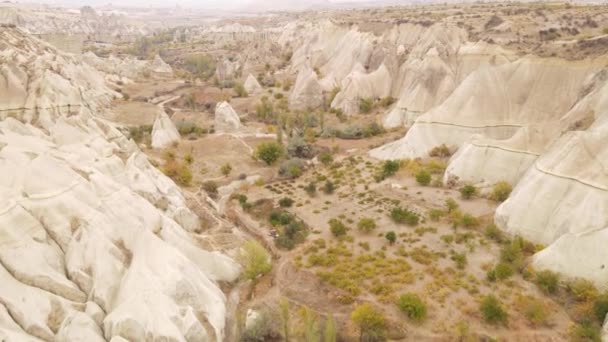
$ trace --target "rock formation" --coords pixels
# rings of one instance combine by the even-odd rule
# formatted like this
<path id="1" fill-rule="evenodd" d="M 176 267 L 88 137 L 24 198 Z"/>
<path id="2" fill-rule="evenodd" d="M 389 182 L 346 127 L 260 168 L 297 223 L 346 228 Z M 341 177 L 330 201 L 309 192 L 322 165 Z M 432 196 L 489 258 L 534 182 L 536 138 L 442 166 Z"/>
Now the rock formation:
<path id="1" fill-rule="evenodd" d="M 244 83 L 244 87 L 248 94 L 255 94 L 259 93 L 264 90 L 263 89 L 256 78 L 251 74 L 250 73 Z"/>
<path id="2" fill-rule="evenodd" d="M 297 110 L 314 109 L 322 106 L 324 102 L 323 91 L 317 77 L 316 73 L 310 68 L 305 68 L 299 72 L 292 92 L 289 98 L 289 107 Z"/>
<path id="3" fill-rule="evenodd" d="M 383 63 L 378 69 L 373 72 L 368 74 L 358 71 L 354 71 L 345 78 L 341 83 L 341 90 L 336 96 L 331 104 L 332 108 L 340 108 L 346 114 L 351 115 L 359 112 L 359 101 L 363 99 L 371 99 L 387 97 L 391 95 L 391 76 L 386 66 Z"/>
<path id="4" fill-rule="evenodd" d="M 239 130 L 241 126 L 240 118 L 229 103 L 224 101 L 225 102 L 218 103 L 215 110 L 215 123 L 214 127 L 216 132 L 233 132 Z"/>
<path id="5" fill-rule="evenodd" d="M 180 135 L 176 127 L 164 110 L 160 110 L 160 111 L 153 125 L 151 137 L 151 146 L 154 148 L 164 148 L 169 147 L 172 143 L 180 141 Z"/>
<path id="6" fill-rule="evenodd" d="M 231 259 L 216 251 L 204 251 L 191 235 L 195 216 L 186 206 L 186 201 L 175 184 L 152 166 L 134 144 L 101 115 L 112 98 L 118 95 L 105 85 L 104 75 L 72 55 L 66 55 L 16 29 L 0 28 L 0 41 L 3 45 L 0 55 L 0 104 L 2 115 L 0 123 L 0 230 L 0 335 L 4 340 L 19 341 L 54 340 L 58 341 L 155 340 L 222 340 L 225 320 L 225 297 L 215 282 L 235 280 L 240 269 Z"/>
<path id="7" fill-rule="evenodd" d="M 157 55 L 152 61 L 140 60 L 133 57 L 119 58 L 112 56 L 108 58 L 100 58 L 90 51 L 82 55 L 85 62 L 99 70 L 113 76 L 118 76 L 129 79 L 135 79 L 144 77 L 163 78 L 167 78 L 173 76 L 173 69 Z"/>

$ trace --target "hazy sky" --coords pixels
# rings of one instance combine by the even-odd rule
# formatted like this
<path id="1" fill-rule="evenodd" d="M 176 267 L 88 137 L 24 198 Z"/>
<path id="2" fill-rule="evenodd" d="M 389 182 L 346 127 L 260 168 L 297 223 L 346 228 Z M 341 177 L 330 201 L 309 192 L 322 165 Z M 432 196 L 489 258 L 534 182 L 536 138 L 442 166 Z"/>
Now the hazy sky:
<path id="1" fill-rule="evenodd" d="M 119 6 L 127 6 L 146 7 L 150 6 L 159 7 L 172 7 L 178 4 L 186 7 L 219 8 L 234 8 L 247 5 L 252 2 L 259 2 L 255 0 L 16 0 L 19 2 L 24 2 L 45 3 L 61 5 L 66 4 L 73 6 L 87 5 L 98 6 L 107 4 L 111 4 Z M 373 2 L 382 0 L 326 0 L 333 3 L 358 2 Z M 287 0 L 292 3 L 298 4 L 317 3 L 325 0 Z M 268 0 L 264 0 L 264 3 L 269 3 L 284 4 L 286 0 Z"/>

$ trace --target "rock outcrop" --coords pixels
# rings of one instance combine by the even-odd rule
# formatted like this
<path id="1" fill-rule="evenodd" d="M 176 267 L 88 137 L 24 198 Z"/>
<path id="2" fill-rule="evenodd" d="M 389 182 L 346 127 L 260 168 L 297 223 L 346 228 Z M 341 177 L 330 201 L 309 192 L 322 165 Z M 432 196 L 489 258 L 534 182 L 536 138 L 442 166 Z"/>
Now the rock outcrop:
<path id="1" fill-rule="evenodd" d="M 155 340 L 223 340 L 226 299 L 216 282 L 234 280 L 239 272 L 238 264 L 219 252 L 202 250 L 192 235 L 194 213 L 187 208 L 185 199 L 172 181 L 152 166 L 136 146 L 100 114 L 117 94 L 105 85 L 103 74 L 72 55 L 66 55 L 16 29 L 0 28 L 0 88 L 0 171 L 3 175 L 0 185 L 0 336 L 10 341 L 113 341 L 122 338 L 132 341 Z"/>
<path id="2" fill-rule="evenodd" d="M 241 127 L 241 122 L 239 117 L 232 107 L 229 103 L 224 101 L 217 104 L 215 111 L 215 122 L 214 127 L 216 132 L 231 132 L 238 131 Z"/>
<path id="3" fill-rule="evenodd" d="M 289 104 L 290 108 L 298 110 L 313 109 L 321 107 L 324 102 L 323 90 L 320 85 L 316 73 L 310 68 L 305 68 L 299 72 L 292 92 L 289 98 Z"/>
<path id="4" fill-rule="evenodd" d="M 256 78 L 251 74 L 249 74 L 244 83 L 244 87 L 248 94 L 255 94 L 259 93 L 264 90 Z"/>
<path id="5" fill-rule="evenodd" d="M 337 94 L 330 107 L 341 109 L 345 114 L 350 115 L 355 114 L 359 112 L 359 101 L 365 99 L 373 99 L 387 97 L 391 95 L 391 88 L 392 82 L 390 72 L 383 63 L 377 70 L 369 74 L 358 71 L 354 71 L 345 78 L 341 83 L 341 91 Z"/>
<path id="6" fill-rule="evenodd" d="M 130 79 L 134 79 L 146 77 L 161 78 L 168 78 L 172 76 L 173 72 L 172 68 L 157 55 L 152 61 L 140 60 L 132 57 L 118 58 L 114 56 L 110 56 L 109 58 L 101 58 L 89 51 L 82 55 L 85 62 L 99 70 L 109 75 L 122 77 L 122 81 L 124 82 L 124 78 Z"/>
<path id="7" fill-rule="evenodd" d="M 180 135 L 175 125 L 169 117 L 164 110 L 161 109 L 153 125 L 151 137 L 151 146 L 154 148 L 160 148 L 160 149 L 168 147 L 172 144 L 180 140 Z"/>

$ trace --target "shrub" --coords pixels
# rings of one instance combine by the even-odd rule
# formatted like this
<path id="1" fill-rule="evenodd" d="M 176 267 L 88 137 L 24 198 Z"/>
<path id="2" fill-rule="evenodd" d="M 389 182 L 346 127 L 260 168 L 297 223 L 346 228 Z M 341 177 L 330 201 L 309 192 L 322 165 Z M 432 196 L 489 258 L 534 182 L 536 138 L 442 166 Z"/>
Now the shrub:
<path id="1" fill-rule="evenodd" d="M 393 175 L 400 170 L 401 165 L 400 161 L 396 160 L 387 160 L 382 163 L 382 167 L 380 173 L 375 177 L 376 181 L 381 181 Z"/>
<path id="2" fill-rule="evenodd" d="M 496 201 L 498 202 L 502 202 L 506 200 L 509 196 L 512 190 L 512 186 L 507 182 L 502 181 L 497 183 L 496 183 L 493 188 L 492 193 L 490 196 L 491 199 Z"/>
<path id="3" fill-rule="evenodd" d="M 423 186 L 428 186 L 430 183 L 432 179 L 431 173 L 425 170 L 421 170 L 417 172 L 415 176 L 418 183 L 419 184 Z"/>
<path id="4" fill-rule="evenodd" d="M 493 240 L 498 243 L 502 242 L 504 238 L 502 232 L 493 224 L 491 224 L 486 227 L 485 234 L 485 236 L 489 239 Z"/>
<path id="5" fill-rule="evenodd" d="M 388 97 L 381 98 L 379 102 L 379 105 L 385 108 L 388 107 L 394 103 L 395 103 L 396 99 L 391 96 L 386 96 Z"/>
<path id="6" fill-rule="evenodd" d="M 464 185 L 460 190 L 461 195 L 463 199 L 470 199 L 475 195 L 477 194 L 477 189 L 472 185 Z"/>
<path id="7" fill-rule="evenodd" d="M 389 242 L 391 245 L 395 243 L 397 238 L 397 236 L 395 232 L 391 231 L 387 233 L 386 233 L 385 237 Z"/>
<path id="8" fill-rule="evenodd" d="M 304 158 L 308 159 L 312 158 L 314 154 L 312 145 L 306 142 L 302 137 L 298 136 L 294 136 L 294 137 L 290 139 L 287 145 L 287 154 L 291 157 Z"/>
<path id="9" fill-rule="evenodd" d="M 540 300 L 528 298 L 525 302 L 523 310 L 524 315 L 532 325 L 537 326 L 541 325 L 546 323 L 548 315 L 547 309 L 545 305 Z"/>
<path id="10" fill-rule="evenodd" d="M 409 318 L 417 322 L 421 322 L 426 318 L 427 312 L 427 308 L 425 304 L 417 294 L 408 293 L 400 296 L 397 302 L 397 305 L 401 311 L 405 313 Z"/>
<path id="11" fill-rule="evenodd" d="M 302 175 L 304 168 L 305 164 L 303 160 L 296 158 L 292 158 L 281 163 L 279 170 L 279 175 L 286 178 L 292 179 L 297 178 Z"/>
<path id="12" fill-rule="evenodd" d="M 182 164 L 173 160 L 168 161 L 163 167 L 163 172 L 177 183 L 183 186 L 190 186 L 193 176 L 189 167 L 187 164 Z"/>
<path id="13" fill-rule="evenodd" d="M 471 228 L 479 226 L 479 220 L 475 217 L 470 214 L 466 213 L 461 217 L 460 222 L 461 225 L 467 228 Z"/>
<path id="14" fill-rule="evenodd" d="M 366 114 L 371 112 L 373 108 L 373 99 L 368 99 L 360 99 L 359 102 L 359 108 L 360 112 Z"/>
<path id="15" fill-rule="evenodd" d="M 244 87 L 242 83 L 236 83 L 234 86 L 234 90 L 236 93 L 237 97 L 247 97 L 248 95 L 248 94 Z"/>
<path id="16" fill-rule="evenodd" d="M 442 144 L 442 145 L 434 147 L 429 153 L 430 158 L 431 157 L 435 157 L 446 158 L 451 156 L 451 152 L 449 148 L 444 144 Z"/>
<path id="17" fill-rule="evenodd" d="M 598 342 L 602 341 L 600 327 L 592 322 L 586 321 L 576 325 L 570 330 L 569 334 L 572 341 L 589 341 Z"/>
<path id="18" fill-rule="evenodd" d="M 456 264 L 457 268 L 459 269 L 463 269 L 466 267 L 467 263 L 467 257 L 465 253 L 457 253 L 459 254 L 454 254 L 451 258 Z"/>
<path id="19" fill-rule="evenodd" d="M 328 225 L 329 223 L 330 229 L 330 230 L 335 237 L 338 237 L 346 235 L 348 228 L 339 220 L 334 218 L 334 219 L 329 220 Z"/>
<path id="20" fill-rule="evenodd" d="M 330 195 L 328 194 L 333 194 L 335 187 L 334 183 L 328 180 L 328 181 L 325 182 L 323 189 L 324 193 Z"/>
<path id="21" fill-rule="evenodd" d="M 232 167 L 228 162 L 221 167 L 221 172 L 224 176 L 228 176 L 232 171 Z"/>
<path id="22" fill-rule="evenodd" d="M 406 224 L 412 226 L 418 225 L 419 220 L 419 216 L 414 212 L 407 209 L 407 208 L 396 207 L 391 210 L 390 215 L 393 221 L 400 224 Z"/>
<path id="23" fill-rule="evenodd" d="M 309 184 L 304 187 L 305 192 L 310 196 L 312 197 L 315 196 L 316 192 L 316 185 L 314 182 L 310 182 Z"/>
<path id="24" fill-rule="evenodd" d="M 361 219 L 360 219 L 357 225 L 357 228 L 362 232 L 368 233 L 372 231 L 377 228 L 377 225 L 374 219 L 368 218 L 363 218 Z"/>
<path id="25" fill-rule="evenodd" d="M 588 280 L 584 279 L 575 279 L 568 284 L 568 289 L 577 301 L 582 302 L 587 302 L 595 300 L 598 296 L 598 292 L 596 288 L 593 283 Z"/>
<path id="26" fill-rule="evenodd" d="M 187 164 L 191 165 L 194 161 L 194 158 L 192 154 L 190 153 L 189 153 L 184 156 L 184 160 Z"/>
<path id="27" fill-rule="evenodd" d="M 215 74 L 216 68 L 215 62 L 211 56 L 206 54 L 200 54 L 187 57 L 184 64 L 185 69 L 201 78 L 206 80 L 210 78 Z"/>
<path id="28" fill-rule="evenodd" d="M 596 299 L 594 303 L 594 313 L 598 322 L 604 322 L 608 313 L 608 293 L 605 293 L 596 298 Z"/>
<path id="29" fill-rule="evenodd" d="M 370 304 L 366 303 L 357 306 L 351 315 L 351 319 L 360 330 L 360 341 L 380 341 L 384 340 L 386 325 L 386 320 L 381 312 Z"/>
<path id="30" fill-rule="evenodd" d="M 557 292 L 559 283 L 559 278 L 558 274 L 548 270 L 537 272 L 535 281 L 536 285 L 544 292 L 548 294 L 553 294 Z"/>
<path id="31" fill-rule="evenodd" d="M 509 264 L 508 263 L 500 262 L 495 266 L 494 271 L 495 278 L 498 280 L 504 280 L 512 276 L 514 273 L 513 267 Z"/>
<path id="32" fill-rule="evenodd" d="M 458 209 L 459 207 L 458 203 L 453 199 L 451 198 L 447 198 L 449 199 L 446 199 L 445 203 L 448 213 L 451 213 Z"/>
<path id="33" fill-rule="evenodd" d="M 213 197 L 217 195 L 218 191 L 218 184 L 213 181 L 208 181 L 202 184 L 202 186 L 203 190 L 207 192 L 209 195 Z"/>
<path id="34" fill-rule="evenodd" d="M 492 295 L 484 297 L 481 302 L 480 307 L 481 312 L 484 319 L 487 323 L 492 324 L 506 323 L 508 317 L 501 304 L 497 298 Z"/>
<path id="35" fill-rule="evenodd" d="M 253 280 L 260 276 L 269 272 L 272 268 L 270 256 L 266 250 L 256 241 L 250 240 L 244 244 L 238 258 L 243 267 L 243 277 L 248 280 Z"/>
<path id="36" fill-rule="evenodd" d="M 319 160 L 323 165 L 328 166 L 333 162 L 333 157 L 331 153 L 329 152 L 324 152 L 319 155 Z"/>
<path id="37" fill-rule="evenodd" d="M 288 197 L 285 197 L 281 199 L 280 198 L 279 203 L 280 207 L 287 208 L 292 206 L 294 202 L 294 200 Z"/>
<path id="38" fill-rule="evenodd" d="M 276 142 L 265 142 L 258 145 L 255 153 L 255 157 L 263 161 L 268 165 L 272 165 L 283 155 L 284 151 L 282 145 Z"/>
<path id="39" fill-rule="evenodd" d="M 271 341 L 275 341 L 280 340 L 281 336 L 273 324 L 275 321 L 267 311 L 263 310 L 255 320 L 252 324 L 247 327 L 240 339 L 241 342 L 252 342 Z"/>

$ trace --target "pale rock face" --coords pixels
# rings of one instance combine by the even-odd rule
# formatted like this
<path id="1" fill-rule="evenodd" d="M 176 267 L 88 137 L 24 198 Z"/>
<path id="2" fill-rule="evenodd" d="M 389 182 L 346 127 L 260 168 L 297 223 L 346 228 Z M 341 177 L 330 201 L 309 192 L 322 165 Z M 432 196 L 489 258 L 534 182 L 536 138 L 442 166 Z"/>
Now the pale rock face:
<path id="1" fill-rule="evenodd" d="M 249 74 L 245 82 L 244 83 L 244 87 L 248 94 L 256 94 L 262 91 L 263 90 L 257 79 L 251 74 Z"/>
<path id="2" fill-rule="evenodd" d="M 229 103 L 224 101 L 217 104 L 215 112 L 215 123 L 214 127 L 217 132 L 232 132 L 237 131 L 241 128 L 241 124 L 240 119 L 238 115 Z"/>
<path id="3" fill-rule="evenodd" d="M 197 216 L 187 208 L 185 199 L 172 181 L 153 167 L 135 145 L 101 115 L 116 94 L 105 85 L 103 74 L 74 56 L 63 54 L 45 44 L 14 29 L 0 28 L 0 40 L 9 47 L 0 51 L 2 86 L 9 91 L 0 91 L 0 104 L 12 117 L 1 116 L 0 126 L 0 257 L 0 338 L 12 341 L 125 341 L 161 340 L 176 341 L 222 341 L 225 321 L 225 297 L 216 282 L 235 281 L 241 269 L 234 261 L 218 251 L 202 250 L 190 231 L 198 230 L 193 218 Z"/>
<path id="4" fill-rule="evenodd" d="M 180 139 L 180 135 L 176 127 L 164 110 L 161 110 L 156 119 L 153 126 L 151 138 L 151 146 L 154 148 L 158 148 L 160 149 L 168 147 L 175 142 L 178 142 Z"/>
<path id="5" fill-rule="evenodd" d="M 608 175 L 606 171 L 605 161 L 608 156 L 607 142 L 608 138 L 608 82 L 606 82 L 606 71 L 596 74 L 601 76 L 593 90 L 565 115 L 565 124 L 590 113 L 594 114 L 595 122 L 587 131 L 571 131 L 564 134 L 552 144 L 546 153 L 542 154 L 518 183 L 509 199 L 499 206 L 496 212 L 495 220 L 498 226 L 507 231 L 546 245 L 545 249 L 534 256 L 533 265 L 541 269 L 548 269 L 565 274 L 570 277 L 580 277 L 592 280 L 599 288 L 604 288 L 608 280 L 608 272 L 605 264 L 608 259 L 605 246 L 608 232 Z"/>
<path id="6" fill-rule="evenodd" d="M 598 70 L 598 65 L 593 63 L 586 64 L 556 60 L 526 57 L 515 62 L 481 68 L 471 73 L 443 103 L 419 117 L 403 139 L 370 151 L 371 156 L 382 159 L 393 159 L 414 158 L 427 156 L 429 151 L 442 144 L 459 147 L 477 133 L 492 139 L 507 139 L 513 136 L 517 130 L 528 125 L 556 121 L 570 108 L 576 103 L 579 92 L 583 90 L 585 79 Z"/>
<path id="7" fill-rule="evenodd" d="M 331 105 L 334 108 L 340 108 L 345 114 L 350 115 L 355 114 L 359 112 L 359 101 L 362 99 L 373 99 L 386 97 L 391 94 L 391 89 L 392 81 L 390 73 L 386 66 L 383 63 L 378 69 L 371 73 L 367 74 L 355 71 L 349 75 L 342 81 L 341 90 L 334 99 Z"/>
<path id="8" fill-rule="evenodd" d="M 223 81 L 228 80 L 235 78 L 240 67 L 240 63 L 237 61 L 231 61 L 227 59 L 221 61 L 217 64 L 216 71 L 216 75 L 219 81 Z"/>
<path id="9" fill-rule="evenodd" d="M 310 68 L 305 68 L 299 72 L 292 93 L 289 98 L 289 106 L 293 109 L 314 109 L 322 106 L 324 102 L 323 91 L 317 77 L 316 73 Z"/>
<path id="10" fill-rule="evenodd" d="M 83 58 L 86 63 L 105 73 L 106 80 L 112 81 L 117 78 L 123 82 L 127 82 L 131 79 L 146 77 L 165 78 L 171 77 L 173 73 L 171 66 L 164 62 L 160 56 L 156 55 L 153 61 L 139 60 L 133 57 L 119 58 L 112 56 L 108 58 L 100 58 L 90 51 L 83 54 Z"/>

